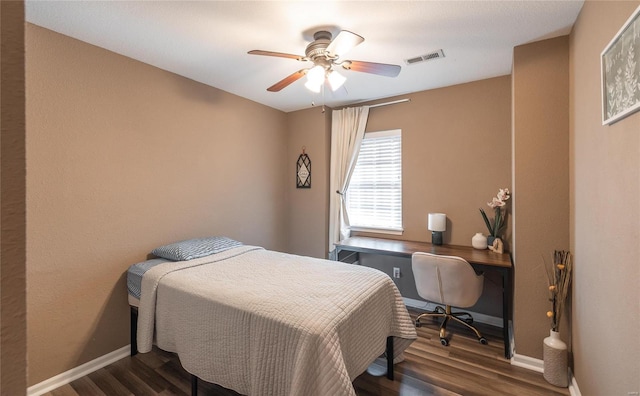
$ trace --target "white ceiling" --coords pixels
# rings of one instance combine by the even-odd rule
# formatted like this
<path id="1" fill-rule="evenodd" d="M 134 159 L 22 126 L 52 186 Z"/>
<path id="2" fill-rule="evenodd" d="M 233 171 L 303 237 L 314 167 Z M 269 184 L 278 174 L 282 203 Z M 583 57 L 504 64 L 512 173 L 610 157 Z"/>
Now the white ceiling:
<path id="1" fill-rule="evenodd" d="M 513 46 L 568 34 L 583 4 L 583 0 L 545 1 L 240 1 L 26 1 L 26 20 L 32 23 L 286 112 L 312 107 L 312 102 L 334 106 L 399 95 L 509 74 L 511 70 Z M 318 27 L 329 27 L 334 36 L 341 30 L 349 30 L 364 37 L 365 41 L 347 53 L 347 59 L 402 65 L 400 76 L 393 78 L 345 70 L 347 94 L 336 98 L 328 89 L 324 96 L 307 91 L 302 78 L 276 94 L 265 89 L 290 74 L 311 64 L 293 59 L 248 55 L 249 50 L 257 49 L 304 55 L 304 50 Z M 444 58 L 407 66 L 403 60 L 439 50 L 444 50 Z"/>

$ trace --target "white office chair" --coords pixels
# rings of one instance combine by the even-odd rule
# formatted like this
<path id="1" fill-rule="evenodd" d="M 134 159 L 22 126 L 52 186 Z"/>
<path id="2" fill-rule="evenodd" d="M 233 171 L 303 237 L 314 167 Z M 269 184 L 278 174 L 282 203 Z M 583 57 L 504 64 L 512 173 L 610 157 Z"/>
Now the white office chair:
<path id="1" fill-rule="evenodd" d="M 417 328 L 421 326 L 420 319 L 427 316 L 444 318 L 441 324 L 439 336 L 442 345 L 447 346 L 449 342 L 445 333 L 447 322 L 452 319 L 464 325 L 474 331 L 480 343 L 487 345 L 487 341 L 473 325 L 473 319 L 469 313 L 465 312 L 452 313 L 451 306 L 466 308 L 475 305 L 483 291 L 484 276 L 476 274 L 472 266 L 465 260 L 459 257 L 436 255 L 428 253 L 417 252 L 412 255 L 412 268 L 418 293 L 423 299 L 445 305 L 444 310 L 440 305 L 432 312 L 424 313 L 418 316 L 415 323 Z"/>

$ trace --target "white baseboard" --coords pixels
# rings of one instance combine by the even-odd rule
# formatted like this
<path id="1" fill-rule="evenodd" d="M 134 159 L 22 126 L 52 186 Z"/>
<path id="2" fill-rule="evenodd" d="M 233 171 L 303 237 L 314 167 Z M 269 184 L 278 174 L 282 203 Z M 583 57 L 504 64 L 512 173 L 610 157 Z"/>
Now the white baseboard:
<path id="1" fill-rule="evenodd" d="M 27 396 L 38 396 L 51 391 L 89 374 L 130 355 L 130 344 L 119 349 L 97 358 L 42 382 L 32 386 L 27 389 Z"/>
<path id="2" fill-rule="evenodd" d="M 515 366 L 521 367 L 541 373 L 545 372 L 544 371 L 544 364 L 543 360 L 529 357 L 522 355 L 514 354 L 511 360 L 511 364 Z M 569 382 L 568 389 L 571 396 L 581 396 L 581 394 L 576 380 L 570 367 L 568 371 L 569 378 Z"/>
<path id="3" fill-rule="evenodd" d="M 571 396 L 581 396 L 581 394 L 575 377 L 571 369 L 569 369 L 570 381 L 569 387 L 569 391 Z"/>
<path id="4" fill-rule="evenodd" d="M 500 318 L 475 312 L 467 311 L 472 315 L 475 322 L 486 324 L 496 327 L 501 328 L 503 327 L 503 322 L 502 318 Z M 424 310 L 433 311 L 437 305 L 429 302 L 403 297 L 406 306 L 410 307 Z"/>
<path id="5" fill-rule="evenodd" d="M 522 367 L 536 372 L 543 373 L 544 367 L 543 360 L 530 357 L 523 355 L 513 354 L 511 360 L 511 364 L 515 366 Z"/>

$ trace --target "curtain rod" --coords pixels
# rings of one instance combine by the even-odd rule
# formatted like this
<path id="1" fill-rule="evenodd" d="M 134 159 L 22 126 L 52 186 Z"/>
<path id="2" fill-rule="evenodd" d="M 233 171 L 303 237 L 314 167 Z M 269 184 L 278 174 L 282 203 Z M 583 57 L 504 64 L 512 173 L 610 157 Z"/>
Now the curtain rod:
<path id="1" fill-rule="evenodd" d="M 372 108 L 384 106 L 396 104 L 401 103 L 410 102 L 410 99 L 409 98 L 403 99 L 387 102 L 370 105 L 367 107 Z"/>
<path id="2" fill-rule="evenodd" d="M 367 106 L 370 108 L 380 107 L 390 105 L 401 103 L 409 102 L 412 100 L 408 98 L 404 98 L 406 99 L 401 99 L 393 101 L 369 105 Z M 352 106 L 347 106 L 339 108 L 334 109 L 336 110 L 340 110 L 349 107 L 359 107 L 357 106 L 359 105 L 355 104 Z"/>

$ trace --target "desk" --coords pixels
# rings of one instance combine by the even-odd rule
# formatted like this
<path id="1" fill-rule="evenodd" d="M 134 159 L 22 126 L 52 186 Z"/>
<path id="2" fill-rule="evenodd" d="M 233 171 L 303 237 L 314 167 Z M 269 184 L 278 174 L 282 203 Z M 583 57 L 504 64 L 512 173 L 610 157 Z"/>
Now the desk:
<path id="1" fill-rule="evenodd" d="M 511 357 L 510 334 L 509 330 L 510 308 L 512 297 L 512 276 L 513 264 L 509 253 L 500 254 L 486 250 L 480 250 L 465 246 L 445 245 L 434 245 L 430 243 L 365 237 L 350 237 L 336 244 L 336 258 L 342 261 L 345 257 L 341 257 L 341 252 L 352 252 L 350 256 L 365 253 L 411 258 L 412 254 L 417 251 L 443 255 L 457 256 L 466 259 L 477 271 L 497 271 L 502 275 L 503 334 L 506 359 Z"/>

